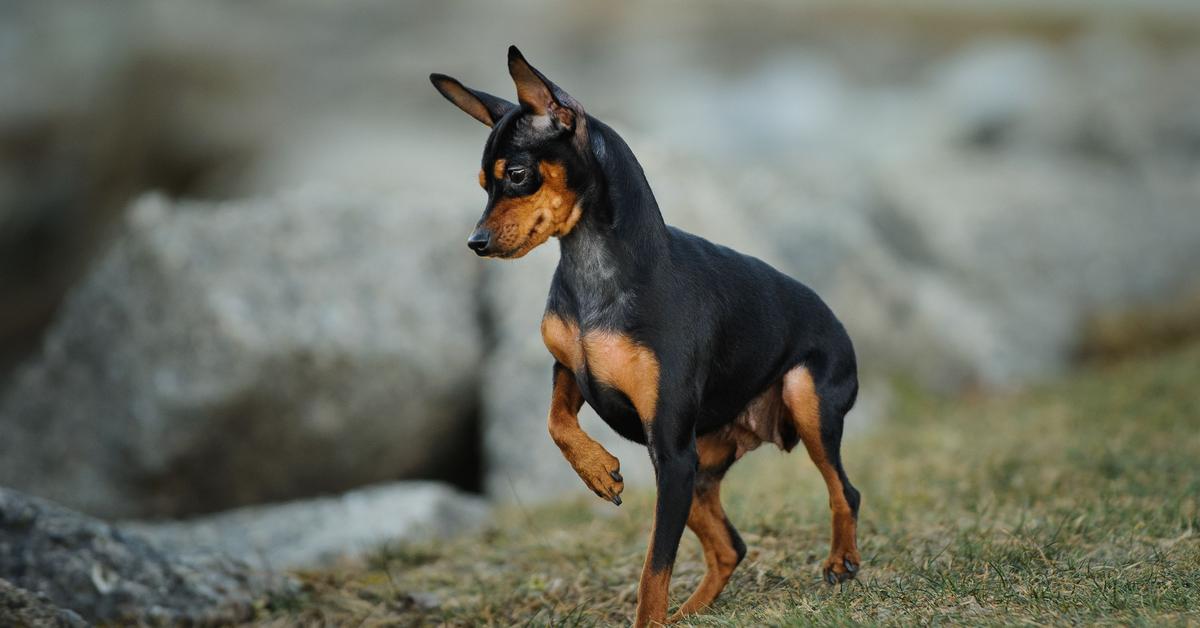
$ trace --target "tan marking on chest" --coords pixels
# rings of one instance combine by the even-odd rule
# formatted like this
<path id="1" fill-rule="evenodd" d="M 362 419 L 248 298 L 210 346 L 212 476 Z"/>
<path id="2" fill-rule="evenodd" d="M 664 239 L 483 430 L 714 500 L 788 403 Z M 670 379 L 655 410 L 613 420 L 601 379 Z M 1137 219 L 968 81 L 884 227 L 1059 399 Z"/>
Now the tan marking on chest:
<path id="1" fill-rule="evenodd" d="M 654 419 L 657 405 L 659 374 L 659 362 L 652 350 L 635 342 L 625 334 L 603 331 L 594 331 L 586 333 L 582 340 L 582 349 L 588 370 L 596 380 L 624 393 L 633 404 L 643 422 L 648 423 Z"/>
<path id="2" fill-rule="evenodd" d="M 565 320 L 553 314 L 545 314 L 541 324 L 541 331 L 544 343 L 547 348 L 557 361 L 575 373 L 583 366 L 583 351 L 578 328 L 573 322 Z"/>

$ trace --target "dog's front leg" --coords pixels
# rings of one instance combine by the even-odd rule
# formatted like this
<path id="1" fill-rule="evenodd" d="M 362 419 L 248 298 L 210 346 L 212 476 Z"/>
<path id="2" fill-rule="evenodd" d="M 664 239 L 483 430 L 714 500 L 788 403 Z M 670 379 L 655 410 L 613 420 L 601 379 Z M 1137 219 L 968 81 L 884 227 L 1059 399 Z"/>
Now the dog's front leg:
<path id="1" fill-rule="evenodd" d="M 573 373 L 560 363 L 556 363 L 553 372 L 553 391 L 548 420 L 548 426 L 551 437 L 558 446 L 566 459 L 589 488 L 599 496 L 618 505 L 622 504 L 620 494 L 623 489 L 623 480 L 619 470 L 619 460 L 581 429 L 578 420 L 578 412 L 582 405 L 583 400 Z"/>
<path id="2" fill-rule="evenodd" d="M 656 474 L 657 497 L 654 523 L 639 586 L 635 626 L 665 623 L 669 599 L 669 583 L 678 548 L 691 506 L 698 459 L 693 425 L 667 405 L 660 404 L 654 419 L 646 424 L 647 443 Z"/>

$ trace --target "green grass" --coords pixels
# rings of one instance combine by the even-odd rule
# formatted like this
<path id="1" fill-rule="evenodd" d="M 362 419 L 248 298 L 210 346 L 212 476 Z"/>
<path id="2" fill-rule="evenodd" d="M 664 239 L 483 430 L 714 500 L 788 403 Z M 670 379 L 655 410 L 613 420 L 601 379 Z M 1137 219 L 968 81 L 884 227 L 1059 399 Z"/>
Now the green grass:
<path id="1" fill-rule="evenodd" d="M 864 495 L 858 540 L 865 564 L 858 580 L 834 588 L 821 583 L 817 565 L 828 551 L 829 521 L 824 486 L 802 450 L 787 456 L 765 446 L 735 465 L 722 488 L 728 512 L 750 549 L 716 606 L 689 621 L 700 626 L 892 624 L 1200 624 L 1200 347 L 1199 343 L 1171 353 L 1093 369 L 1024 394 L 1003 398 L 944 401 L 912 392 L 901 393 L 889 419 L 843 445 L 849 474 Z M 360 569 L 305 575 L 305 592 L 297 598 L 273 601 L 261 619 L 265 624 L 412 625 L 627 625 L 635 605 L 635 586 L 652 517 L 652 493 L 630 489 L 621 509 L 594 499 L 502 511 L 485 531 L 453 541 L 389 547 Z M 672 602 L 679 605 L 704 573 L 698 542 L 686 532 L 673 579 Z"/>

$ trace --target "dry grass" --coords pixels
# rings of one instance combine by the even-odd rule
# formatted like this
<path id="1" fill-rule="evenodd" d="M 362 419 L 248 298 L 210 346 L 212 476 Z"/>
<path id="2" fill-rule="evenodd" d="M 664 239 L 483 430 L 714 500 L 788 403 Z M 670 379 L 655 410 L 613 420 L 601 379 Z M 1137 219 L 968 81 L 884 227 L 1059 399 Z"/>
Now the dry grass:
<path id="1" fill-rule="evenodd" d="M 817 564 L 828 550 L 828 516 L 823 484 L 801 451 L 788 456 L 763 448 L 734 467 L 723 490 L 730 516 L 746 538 L 750 553 L 710 613 L 693 618 L 693 625 L 802 624 L 1042 624 L 1101 623 L 1124 624 L 1200 624 L 1200 344 L 1170 353 L 1097 369 L 1012 398 L 943 402 L 915 393 L 900 394 L 899 406 L 886 424 L 845 444 L 845 456 L 851 476 L 864 495 L 859 538 L 865 563 L 859 580 L 835 588 L 820 583 Z M 620 509 L 593 499 L 503 512 L 482 534 L 438 544 L 398 545 L 378 554 L 364 569 L 305 575 L 308 586 L 300 597 L 274 600 L 260 621 L 277 625 L 607 625 L 629 623 L 635 603 L 635 588 L 652 512 L 652 495 L 634 490 Z M 673 581 L 673 603 L 678 604 L 703 575 L 699 545 L 686 533 Z"/>

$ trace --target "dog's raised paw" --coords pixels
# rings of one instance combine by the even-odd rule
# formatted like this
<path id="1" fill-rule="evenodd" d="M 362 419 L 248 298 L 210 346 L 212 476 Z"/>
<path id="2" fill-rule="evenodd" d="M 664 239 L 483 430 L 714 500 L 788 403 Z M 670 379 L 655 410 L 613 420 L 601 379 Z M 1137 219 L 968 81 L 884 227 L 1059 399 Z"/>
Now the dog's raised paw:
<path id="1" fill-rule="evenodd" d="M 597 444 L 594 449 L 583 455 L 572 457 L 572 463 L 578 474 L 585 483 L 597 496 L 618 506 L 622 504 L 620 495 L 624 488 L 623 479 L 619 469 L 619 460 Z"/>

